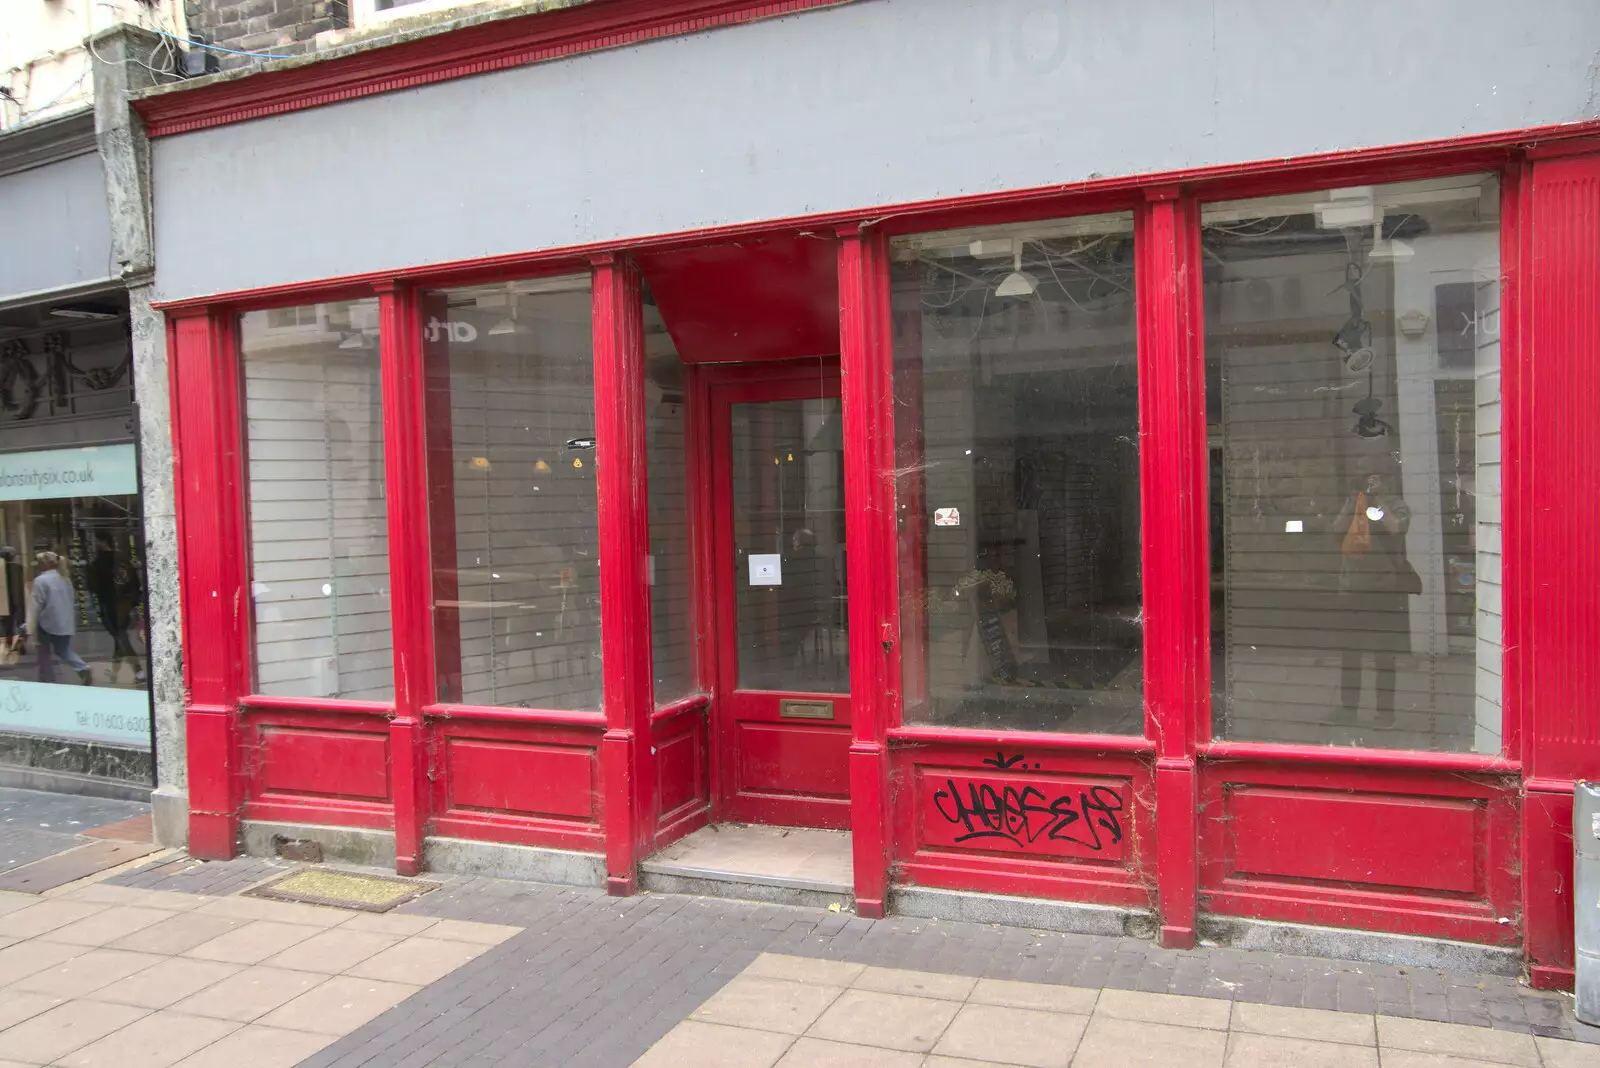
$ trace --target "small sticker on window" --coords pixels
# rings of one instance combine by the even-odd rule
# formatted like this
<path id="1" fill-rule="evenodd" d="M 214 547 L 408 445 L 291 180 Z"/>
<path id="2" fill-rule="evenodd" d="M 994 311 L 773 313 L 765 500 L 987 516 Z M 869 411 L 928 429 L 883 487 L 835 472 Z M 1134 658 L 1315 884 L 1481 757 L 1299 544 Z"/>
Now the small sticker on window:
<path id="1" fill-rule="evenodd" d="M 947 527 L 956 527 L 961 523 L 959 508 L 940 508 L 935 510 L 934 517 L 934 526 Z"/>
<path id="2" fill-rule="evenodd" d="M 748 558 L 749 564 L 749 581 L 751 586 L 774 586 L 782 584 L 782 554 L 750 554 Z"/>
<path id="3" fill-rule="evenodd" d="M 1592 815 L 1591 830 L 1594 837 L 1600 841 L 1600 813 L 1596 813 Z"/>

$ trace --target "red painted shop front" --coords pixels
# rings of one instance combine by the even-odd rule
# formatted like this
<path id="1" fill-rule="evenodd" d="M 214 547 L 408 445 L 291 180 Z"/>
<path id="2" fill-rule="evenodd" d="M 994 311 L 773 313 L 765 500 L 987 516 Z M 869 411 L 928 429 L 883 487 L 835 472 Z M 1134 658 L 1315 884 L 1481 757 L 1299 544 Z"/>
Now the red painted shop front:
<path id="1" fill-rule="evenodd" d="M 1571 980 L 1570 819 L 1573 780 L 1600 770 L 1600 698 L 1589 685 L 1600 623 L 1596 288 L 1600 283 L 1600 151 L 1565 129 L 908 205 L 304 284 L 168 305 L 179 479 L 192 852 L 231 856 L 248 822 L 392 831 L 397 871 L 423 871 L 431 839 L 517 844 L 600 856 L 611 892 L 633 893 L 639 861 L 704 824 L 726 820 L 851 830 L 857 911 L 880 916 L 906 886 L 1147 909 L 1166 945 L 1191 945 L 1207 915 L 1316 924 L 1524 948 L 1537 983 Z"/>

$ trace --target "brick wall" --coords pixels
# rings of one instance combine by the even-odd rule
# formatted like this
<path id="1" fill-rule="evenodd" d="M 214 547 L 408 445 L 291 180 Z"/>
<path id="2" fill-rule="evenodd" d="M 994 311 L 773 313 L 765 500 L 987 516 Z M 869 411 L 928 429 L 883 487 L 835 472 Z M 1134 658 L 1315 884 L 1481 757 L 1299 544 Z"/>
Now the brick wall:
<path id="1" fill-rule="evenodd" d="M 283 55 L 301 55 L 315 50 L 314 38 L 320 32 L 346 28 L 350 25 L 347 0 L 185 0 L 185 9 L 190 33 L 199 35 L 208 43 L 235 50 Z M 251 60 L 244 56 L 220 54 L 222 69 L 229 69 L 249 64 Z"/>

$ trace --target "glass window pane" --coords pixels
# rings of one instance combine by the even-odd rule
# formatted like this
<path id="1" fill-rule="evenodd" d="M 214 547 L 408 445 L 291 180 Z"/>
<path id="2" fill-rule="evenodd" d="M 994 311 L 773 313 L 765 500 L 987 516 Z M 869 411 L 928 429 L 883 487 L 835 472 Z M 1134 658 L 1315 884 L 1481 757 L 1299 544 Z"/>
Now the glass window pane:
<path id="1" fill-rule="evenodd" d="M 560 710 L 601 709 L 601 650 L 590 290 L 587 277 L 526 281 L 425 293 L 423 329 L 435 602 L 435 643 L 441 701 Z"/>
<path id="2" fill-rule="evenodd" d="M 849 693 L 848 630 L 847 626 L 843 441 L 840 398 L 831 397 L 736 403 L 731 406 L 732 507 L 739 688 L 793 692 Z"/>
<path id="3" fill-rule="evenodd" d="M 1121 214 L 915 237 L 895 243 L 893 271 L 896 414 L 904 711 L 907 723 L 1138 735 L 1143 732 L 1138 411 L 1132 218 Z"/>
<path id="4" fill-rule="evenodd" d="M 1499 189 L 1494 176 L 1474 175 L 1209 205 L 1202 216 L 1211 485 L 1215 733 L 1231 739 L 1493 753 L 1500 752 Z"/>
<path id="5" fill-rule="evenodd" d="M 693 651 L 692 565 L 686 464 L 687 452 L 683 365 L 652 298 L 645 294 L 646 398 L 646 436 L 650 537 L 649 579 L 651 587 L 654 694 L 658 705 L 694 692 Z"/>
<path id="6" fill-rule="evenodd" d="M 102 690 L 141 691 L 137 697 L 97 692 L 84 699 L 77 690 L 27 694 L 36 707 L 17 710 L 0 728 L 37 732 L 60 701 L 85 700 L 97 707 L 77 709 L 78 725 L 88 733 L 141 735 L 148 747 L 148 709 L 141 692 L 147 689 L 144 560 L 140 497 L 134 493 L 102 496 L 7 500 L 0 504 L 0 645 L 6 649 L 13 679 L 78 686 L 87 679 Z M 56 463 L 79 470 L 92 463 L 102 467 L 101 479 L 116 465 L 132 480 L 136 468 L 131 445 L 27 454 L 31 464 Z M 83 716 L 91 713 L 116 725 L 84 722 Z M 72 724 L 73 712 L 59 713 L 59 724 Z"/>
<path id="7" fill-rule="evenodd" d="M 256 691 L 266 695 L 388 700 L 394 696 L 377 301 L 370 300 L 314 305 L 292 310 L 251 312 L 241 316 L 240 330 L 247 432 Z"/>

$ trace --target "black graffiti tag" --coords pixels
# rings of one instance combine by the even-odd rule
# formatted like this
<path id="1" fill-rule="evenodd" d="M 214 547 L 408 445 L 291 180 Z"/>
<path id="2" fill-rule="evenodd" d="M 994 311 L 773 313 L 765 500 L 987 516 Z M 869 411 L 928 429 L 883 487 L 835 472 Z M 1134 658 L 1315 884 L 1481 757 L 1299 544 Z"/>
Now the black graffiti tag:
<path id="1" fill-rule="evenodd" d="M 1075 794 L 1065 793 L 1051 798 L 1036 786 L 970 781 L 963 791 L 949 778 L 945 788 L 934 793 L 934 806 L 943 820 L 962 829 L 956 843 L 993 838 L 1007 839 L 1022 849 L 1041 840 L 1072 842 L 1098 852 L 1121 841 L 1124 834 L 1118 814 L 1123 810 L 1123 799 L 1113 788 L 1096 785 Z"/>

